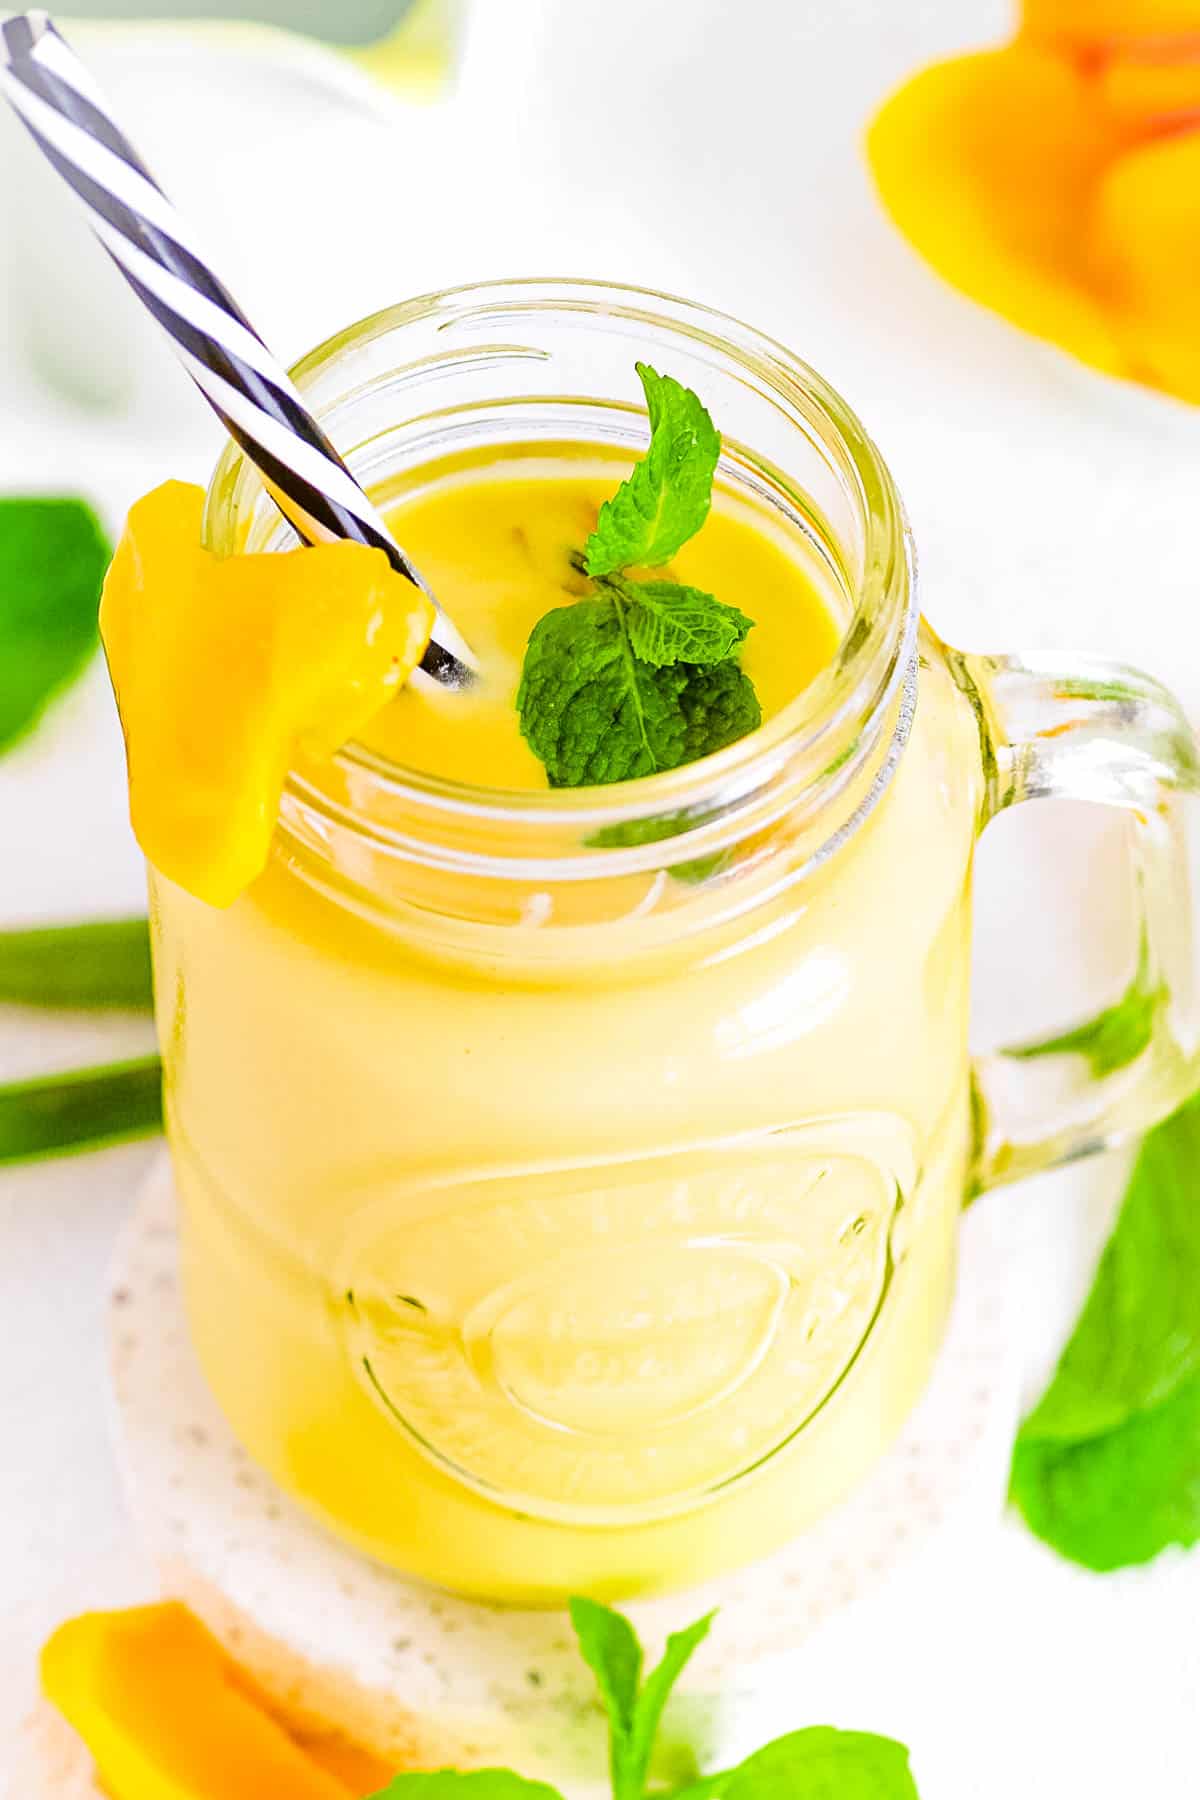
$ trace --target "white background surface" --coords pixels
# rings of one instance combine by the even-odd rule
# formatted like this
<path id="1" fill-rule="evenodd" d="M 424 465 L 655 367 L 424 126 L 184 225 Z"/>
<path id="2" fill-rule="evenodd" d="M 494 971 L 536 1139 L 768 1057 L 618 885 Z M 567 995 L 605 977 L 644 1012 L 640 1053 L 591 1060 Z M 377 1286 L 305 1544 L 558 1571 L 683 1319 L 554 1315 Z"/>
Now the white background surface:
<path id="1" fill-rule="evenodd" d="M 943 634 L 969 647 L 1082 646 L 1134 659 L 1171 680 L 1200 717 L 1194 518 L 1200 486 L 1200 415 L 1091 376 L 944 290 L 891 234 L 874 205 L 856 141 L 872 103 L 919 61 L 1001 34 L 1005 9 L 978 0 L 479 0 L 461 83 L 448 105 L 386 119 L 348 118 L 317 96 L 275 95 L 198 57 L 168 73 L 152 63 L 121 73 L 124 112 L 172 188 L 203 216 L 209 242 L 265 333 L 288 357 L 373 307 L 452 280 L 522 273 L 589 274 L 661 285 L 743 314 L 796 347 L 840 386 L 867 420 L 900 478 L 921 544 L 925 608 Z M 890 1731 L 912 1745 L 923 1800 L 1195 1795 L 1200 1789 L 1196 1557 L 1101 1581 L 1070 1570 L 1009 1523 L 980 1517 L 965 1551 L 930 1564 L 819 1644 L 795 1718 Z M 102 1316 L 105 1259 L 148 1150 L 140 1147 L 0 1175 L 0 1753 L 32 1691 L 36 1645 L 67 1610 L 137 1598 L 150 1581 L 125 1520 L 106 1440 Z M 140 869 L 126 829 L 118 733 L 99 667 L 26 747 L 0 764 L 0 922 L 76 917 L 142 906 Z M 995 826 L 980 858 L 980 1038 L 1060 1018 L 1112 970 L 1120 950 L 1102 843 L 1091 825 L 1063 818 Z M 0 305 L 0 487 L 90 492 L 115 526 L 134 495 L 167 473 L 203 479 L 217 440 L 178 378 L 150 359 L 126 421 L 75 412 L 36 387 L 24 357 L 27 318 L 9 285 Z M 1081 1297 L 1121 1171 L 1094 1167 L 989 1199 L 989 1229 L 1003 1209 L 1022 1280 L 1027 1339 L 1013 1348 L 1035 1389 Z M 146 1041 L 142 1023 L 54 1021 L 0 1012 L 0 1077 L 129 1052 Z M 66 302 L 85 345 L 119 326 L 122 309 L 89 280 Z M 0 188 L 20 202 L 15 145 L 0 136 Z M 55 295 L 41 289 L 36 318 L 53 337 Z M 11 219 L 0 245 L 0 270 L 19 240 Z"/>

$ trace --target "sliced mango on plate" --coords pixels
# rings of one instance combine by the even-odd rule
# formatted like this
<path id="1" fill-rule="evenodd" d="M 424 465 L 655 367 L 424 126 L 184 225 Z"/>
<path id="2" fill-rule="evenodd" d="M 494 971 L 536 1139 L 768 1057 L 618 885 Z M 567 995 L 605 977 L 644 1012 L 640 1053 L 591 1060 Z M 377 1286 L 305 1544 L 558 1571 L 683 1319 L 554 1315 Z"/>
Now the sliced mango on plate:
<path id="1" fill-rule="evenodd" d="M 1026 0 L 1019 38 L 1007 48 L 958 57 L 917 74 L 886 101 L 869 129 L 868 153 L 880 196 L 899 229 L 943 278 L 1019 326 L 1106 372 L 1200 401 L 1200 361 L 1192 345 L 1200 292 L 1200 0 Z"/>
<path id="2" fill-rule="evenodd" d="M 43 1649 L 41 1667 L 43 1690 L 88 1746 L 104 1789 L 116 1800 L 360 1800 L 385 1785 L 389 1774 L 360 1751 L 330 1749 L 319 1757 L 302 1748 L 250 1695 L 241 1672 L 201 1623 L 181 1603 L 170 1602 L 122 1611 L 85 1614 L 60 1626 Z"/>
<path id="3" fill-rule="evenodd" d="M 1111 151 L 1111 136 L 1092 104 L 1089 84 L 1069 62 L 1035 46 L 1019 45 L 939 63 L 919 74 L 887 101 L 870 126 L 867 149 L 880 196 L 898 228 L 946 280 L 1031 332 L 1069 346 L 1082 358 L 1114 373 L 1122 372 L 1123 357 L 1101 299 L 1088 288 L 1086 225 L 1089 201 Z"/>

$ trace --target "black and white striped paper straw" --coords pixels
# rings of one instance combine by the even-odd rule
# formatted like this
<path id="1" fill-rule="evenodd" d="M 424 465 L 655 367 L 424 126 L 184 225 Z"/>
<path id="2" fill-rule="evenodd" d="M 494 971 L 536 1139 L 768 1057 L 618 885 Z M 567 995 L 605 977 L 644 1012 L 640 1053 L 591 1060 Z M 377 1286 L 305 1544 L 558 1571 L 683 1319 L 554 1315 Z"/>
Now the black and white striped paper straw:
<path id="1" fill-rule="evenodd" d="M 31 11 L 0 23 L 0 88 L 44 154 L 88 209 L 91 228 L 139 299 L 162 327 L 188 373 L 263 478 L 288 521 L 306 542 L 349 539 L 383 549 L 396 571 L 427 592 L 426 586 L 291 383 L 232 297 L 189 241 L 191 234 L 112 117 L 88 73 L 44 11 Z M 468 647 L 441 608 L 419 673 L 445 686 L 464 686 L 475 667 Z"/>

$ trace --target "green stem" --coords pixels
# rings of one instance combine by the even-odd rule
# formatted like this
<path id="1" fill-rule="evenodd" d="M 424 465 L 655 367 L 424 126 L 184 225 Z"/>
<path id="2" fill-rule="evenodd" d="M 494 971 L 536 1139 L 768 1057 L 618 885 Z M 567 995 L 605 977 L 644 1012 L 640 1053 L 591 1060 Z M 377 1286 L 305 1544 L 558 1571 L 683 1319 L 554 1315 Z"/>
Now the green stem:
<path id="1" fill-rule="evenodd" d="M 148 922 L 144 919 L 130 919 L 41 929 L 0 932 L 0 1002 L 57 1008 L 150 1010 L 153 1002 Z"/>
<path id="2" fill-rule="evenodd" d="M 162 1129 L 161 1064 L 157 1057 L 146 1058 L 0 1086 L 0 1164 L 59 1154 L 150 1134 Z"/>

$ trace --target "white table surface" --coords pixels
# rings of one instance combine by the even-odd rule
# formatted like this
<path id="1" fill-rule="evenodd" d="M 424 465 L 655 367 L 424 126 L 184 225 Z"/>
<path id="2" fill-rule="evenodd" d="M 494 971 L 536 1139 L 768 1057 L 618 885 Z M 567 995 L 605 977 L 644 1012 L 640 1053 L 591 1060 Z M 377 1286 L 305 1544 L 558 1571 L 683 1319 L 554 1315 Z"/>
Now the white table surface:
<path id="1" fill-rule="evenodd" d="M 922 59 L 1001 34 L 1004 8 L 976 0 L 543 0 L 479 0 L 461 83 L 449 104 L 383 121 L 320 108 L 223 108 L 215 141 L 213 72 L 198 61 L 129 113 L 154 161 L 192 203 L 265 333 L 288 355 L 379 304 L 453 280 L 517 273 L 597 274 L 675 289 L 744 314 L 798 348 L 849 394 L 894 464 L 922 545 L 925 608 L 944 635 L 970 647 L 1081 646 L 1136 660 L 1171 679 L 1200 717 L 1194 517 L 1200 470 L 1200 414 L 1092 377 L 944 290 L 891 234 L 873 203 L 856 140 L 873 100 Z M 1010 1521 L 980 1521 L 968 1565 L 926 1566 L 848 1629 L 824 1638 L 795 1718 L 890 1731 L 911 1744 L 924 1800 L 1195 1795 L 1200 1786 L 1198 1558 L 1166 1557 L 1150 1570 L 1097 1580 L 1060 1563 Z M 0 1759 L 33 1689 L 36 1646 L 65 1612 L 139 1598 L 153 1583 L 126 1520 L 105 1431 L 104 1268 L 149 1148 L 140 1146 L 0 1174 Z M 29 744 L 0 763 L 0 923 L 86 916 L 141 907 L 141 869 L 125 823 L 119 733 L 98 666 Z M 981 1038 L 1062 1017 L 1112 969 L 1122 923 L 1095 823 L 1061 815 L 1003 820 L 981 853 L 978 983 Z M 37 387 L 25 365 L 18 309 L 0 299 L 0 489 L 86 490 L 116 526 L 128 501 L 165 474 L 204 478 L 217 437 L 169 373 L 127 420 L 78 413 Z M 1002 1208 L 1023 1273 L 1027 1341 L 1013 1347 L 1035 1391 L 1082 1296 L 1122 1172 L 1112 1163 L 1045 1179 L 986 1201 L 992 1229 Z M 130 1052 L 148 1040 L 142 1022 L 64 1020 L 0 1010 L 0 1078 Z M 270 167 L 270 203 L 247 211 L 250 170 Z"/>

